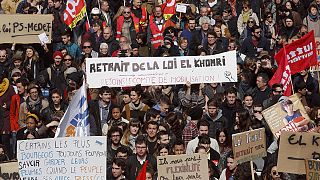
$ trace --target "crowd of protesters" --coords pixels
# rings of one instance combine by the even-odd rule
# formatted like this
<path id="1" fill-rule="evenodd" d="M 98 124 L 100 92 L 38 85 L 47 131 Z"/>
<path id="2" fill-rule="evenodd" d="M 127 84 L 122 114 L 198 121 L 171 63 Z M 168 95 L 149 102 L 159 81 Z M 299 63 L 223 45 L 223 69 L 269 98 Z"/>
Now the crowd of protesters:
<path id="1" fill-rule="evenodd" d="M 306 179 L 303 175 L 281 173 L 277 171 L 277 143 L 261 112 L 279 101 L 283 93 L 282 84 L 267 85 L 277 68 L 273 57 L 284 45 L 300 38 L 313 29 L 315 36 L 320 37 L 320 0 L 182 0 L 187 5 L 186 13 L 172 11 L 171 1 L 137 0 L 86 0 L 87 18 L 82 19 L 73 30 L 69 29 L 63 20 L 66 0 L 1 0 L 1 14 L 53 14 L 52 44 L 0 44 L 0 162 L 16 159 L 16 140 L 53 138 L 57 127 L 75 92 L 83 83 L 82 79 L 86 73 L 85 65 L 86 58 L 107 57 L 131 57 L 154 56 L 158 57 L 173 56 L 197 56 L 212 55 L 237 49 L 237 70 L 238 82 L 224 83 L 192 84 L 188 81 L 183 85 L 160 85 L 145 87 L 140 86 L 116 88 L 102 87 L 98 89 L 88 89 L 90 132 L 92 136 L 107 136 L 109 141 L 107 149 L 107 163 L 108 179 L 123 179 L 134 180 L 142 167 L 144 161 L 148 159 L 147 179 L 157 179 L 157 156 L 203 153 L 208 156 L 208 172 L 211 180 L 244 180 L 251 179 L 250 163 L 237 164 L 232 153 L 231 135 L 237 133 L 264 127 L 266 131 L 268 154 L 260 167 L 254 166 L 256 171 L 262 171 L 260 178 L 265 180 L 292 179 Z M 320 134 L 320 100 L 318 79 L 307 69 L 292 76 L 294 89 Z"/>

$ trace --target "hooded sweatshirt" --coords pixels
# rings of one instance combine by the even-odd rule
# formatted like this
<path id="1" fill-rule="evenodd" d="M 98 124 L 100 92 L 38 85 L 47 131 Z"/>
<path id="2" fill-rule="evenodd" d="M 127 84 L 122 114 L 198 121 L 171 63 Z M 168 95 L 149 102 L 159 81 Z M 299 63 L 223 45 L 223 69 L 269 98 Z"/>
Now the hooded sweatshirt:
<path id="1" fill-rule="evenodd" d="M 205 120 L 210 124 L 209 129 L 209 137 L 214 138 L 216 137 L 216 133 L 217 129 L 222 129 L 226 127 L 226 123 L 227 119 L 222 115 L 222 110 L 218 109 L 217 110 L 217 116 L 214 118 L 210 117 L 209 113 L 207 111 L 203 118 L 203 120 Z"/>

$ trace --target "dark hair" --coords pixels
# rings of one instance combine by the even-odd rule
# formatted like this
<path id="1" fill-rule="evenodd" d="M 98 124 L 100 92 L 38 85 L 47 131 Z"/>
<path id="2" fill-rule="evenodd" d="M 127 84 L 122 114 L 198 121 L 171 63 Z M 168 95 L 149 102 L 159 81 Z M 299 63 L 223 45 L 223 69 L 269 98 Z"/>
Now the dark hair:
<path id="1" fill-rule="evenodd" d="M 119 146 L 121 147 L 117 148 L 116 153 L 117 155 L 119 152 L 123 153 L 127 153 L 129 157 L 130 154 L 128 153 L 130 153 L 128 148 L 125 146 Z"/>
<path id="2" fill-rule="evenodd" d="M 16 84 L 20 83 L 23 85 L 21 86 L 25 86 L 24 87 L 29 85 L 29 83 L 28 79 L 24 78 L 20 78 L 16 80 Z"/>
<path id="3" fill-rule="evenodd" d="M 175 143 L 174 141 L 173 147 L 177 145 L 181 145 L 185 146 L 185 144 L 183 140 L 181 139 L 176 139 Z"/>
<path id="4" fill-rule="evenodd" d="M 268 83 L 269 79 L 268 75 L 265 73 L 260 73 L 256 76 L 259 77 L 261 77 L 264 83 Z"/>
<path id="5" fill-rule="evenodd" d="M 136 139 L 135 145 L 136 143 L 136 145 L 139 144 L 139 145 L 143 144 L 147 145 L 147 141 L 146 137 L 142 135 L 138 135 Z"/>
<path id="6" fill-rule="evenodd" d="M 217 38 L 217 35 L 215 31 L 211 30 L 210 29 L 207 33 L 207 37 L 209 35 L 215 36 L 213 37 Z"/>
<path id="7" fill-rule="evenodd" d="M 99 90 L 99 95 L 102 95 L 104 93 L 111 93 L 112 95 L 112 89 L 110 87 L 106 86 L 102 86 Z"/>
<path id="8" fill-rule="evenodd" d="M 276 89 L 276 88 L 280 87 L 282 90 L 283 86 L 283 85 L 279 83 L 276 83 L 272 85 L 272 91 L 275 91 Z"/>
<path id="9" fill-rule="evenodd" d="M 120 136 L 120 138 L 121 138 L 123 134 L 122 129 L 116 126 L 112 126 L 109 130 L 107 136 L 108 134 L 108 138 L 111 138 L 112 134 L 117 133 L 115 132 L 119 132 Z"/>
<path id="10" fill-rule="evenodd" d="M 171 105 L 171 101 L 168 96 L 167 96 L 163 94 L 162 94 L 159 99 L 159 102 L 162 103 L 169 105 Z"/>
<path id="11" fill-rule="evenodd" d="M 157 126 L 157 129 L 159 129 L 159 124 L 157 122 L 153 121 L 149 121 L 147 122 L 146 122 L 145 126 L 147 130 L 148 128 L 148 126 L 151 125 Z"/>
<path id="12" fill-rule="evenodd" d="M 260 29 L 261 29 L 261 27 L 257 25 L 253 25 L 251 28 L 253 34 L 255 31 L 255 30 Z M 260 22 L 255 22 L 258 23 Z"/>
<path id="13" fill-rule="evenodd" d="M 210 124 L 205 120 L 199 120 L 197 124 L 197 128 L 200 129 L 200 126 L 205 126 L 210 127 Z"/>
<path id="14" fill-rule="evenodd" d="M 137 93 L 138 96 L 141 96 L 143 92 L 143 90 L 140 84 L 139 84 L 135 86 L 131 89 L 131 93 L 133 91 Z"/>
<path id="15" fill-rule="evenodd" d="M 200 149 L 202 149 L 206 150 L 207 149 L 203 146 L 197 146 L 195 149 L 195 153 L 198 153 Z"/>
<path id="16" fill-rule="evenodd" d="M 61 98 L 62 96 L 62 92 L 61 94 L 60 90 L 55 88 L 55 89 L 50 90 L 50 95 L 52 96 L 54 94 L 58 94 Z"/>
<path id="17" fill-rule="evenodd" d="M 147 123 L 149 121 L 151 117 L 154 118 L 156 118 L 156 116 L 160 115 L 160 111 L 153 108 L 150 108 L 150 110 L 149 108 L 145 114 L 146 119 Z"/>
<path id="18" fill-rule="evenodd" d="M 228 94 L 233 94 L 237 95 L 237 92 L 235 88 L 234 87 L 230 87 L 226 89 L 225 93 L 226 97 Z"/>
<path id="19" fill-rule="evenodd" d="M 169 132 L 167 131 L 162 131 L 164 130 L 160 131 L 157 133 L 157 139 L 160 140 L 161 136 L 166 135 L 170 136 L 169 135 Z"/>
<path id="20" fill-rule="evenodd" d="M 174 112 L 169 112 L 171 113 L 168 113 L 164 120 L 169 124 L 171 128 L 171 132 L 173 132 L 176 136 L 178 138 L 182 138 L 182 133 L 183 127 L 182 127 L 180 119 L 178 115 Z"/>
<path id="21" fill-rule="evenodd" d="M 132 118 L 129 123 L 129 127 L 132 126 L 138 126 L 140 130 L 141 128 L 141 124 L 139 120 L 135 118 Z"/>
<path id="22" fill-rule="evenodd" d="M 199 136 L 198 135 L 199 142 L 198 140 L 198 144 L 210 144 L 211 142 L 210 138 L 207 134 L 203 134 Z"/>
<path id="23" fill-rule="evenodd" d="M 216 134 L 216 140 L 217 140 L 219 145 L 224 147 L 228 147 L 231 146 L 231 138 L 228 133 L 228 130 L 225 128 L 221 129 L 217 129 Z M 221 132 L 223 132 L 225 134 L 226 138 L 226 140 L 224 144 L 220 144 L 219 137 Z"/>
<path id="24" fill-rule="evenodd" d="M 157 155 L 160 155 L 160 150 L 165 149 L 167 149 L 170 156 L 171 152 L 171 149 L 169 145 L 170 144 L 160 144 L 157 149 Z"/>
<path id="25" fill-rule="evenodd" d="M 239 122 L 239 128 L 240 132 L 248 131 L 252 121 L 251 116 L 248 110 L 244 109 L 240 109 L 235 112 L 238 114 Z"/>
<path id="26" fill-rule="evenodd" d="M 217 100 L 214 98 L 210 99 L 209 99 L 207 103 L 207 106 L 213 106 L 219 108 L 219 104 Z"/>
<path id="27" fill-rule="evenodd" d="M 114 158 L 112 162 L 112 163 L 117 165 L 117 166 L 121 167 L 121 168 L 124 172 L 126 169 L 126 161 L 124 159 L 120 158 Z"/>
<path id="28" fill-rule="evenodd" d="M 304 89 L 305 87 L 306 89 L 306 83 L 302 80 L 300 81 L 296 81 L 298 82 L 294 83 L 294 91 L 297 92 L 300 90 Z"/>

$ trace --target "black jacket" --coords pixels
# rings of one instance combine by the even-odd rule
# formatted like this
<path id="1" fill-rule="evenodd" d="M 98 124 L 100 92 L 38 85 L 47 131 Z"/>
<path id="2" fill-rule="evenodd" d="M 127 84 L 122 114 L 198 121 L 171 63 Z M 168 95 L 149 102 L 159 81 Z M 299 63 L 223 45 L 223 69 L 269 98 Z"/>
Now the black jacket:
<path id="1" fill-rule="evenodd" d="M 99 100 L 93 100 L 88 103 L 89 111 L 89 121 L 94 124 L 90 124 L 90 131 L 94 134 L 92 135 L 100 136 L 102 135 L 102 133 L 101 119 L 100 115 Z M 110 102 L 111 104 L 109 109 L 108 120 L 111 118 L 111 111 L 114 105 Z"/>
<path id="2" fill-rule="evenodd" d="M 137 159 L 137 154 L 130 156 L 127 161 L 127 169 L 126 174 L 127 172 L 127 178 L 130 180 L 136 180 L 136 176 L 137 176 L 142 167 L 142 166 Z M 155 173 L 156 171 L 157 173 L 157 161 L 154 156 L 148 154 L 146 159 L 148 160 L 148 165 L 150 168 L 151 166 Z"/>

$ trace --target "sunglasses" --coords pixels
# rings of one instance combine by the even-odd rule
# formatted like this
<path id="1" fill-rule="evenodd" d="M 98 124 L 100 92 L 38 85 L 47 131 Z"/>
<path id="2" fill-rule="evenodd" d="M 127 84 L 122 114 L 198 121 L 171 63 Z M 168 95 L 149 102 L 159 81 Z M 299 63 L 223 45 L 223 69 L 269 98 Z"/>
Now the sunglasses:
<path id="1" fill-rule="evenodd" d="M 273 171 L 272 174 L 274 176 L 279 175 L 280 177 L 281 173 L 276 172 L 278 171 Z"/>
<path id="2" fill-rule="evenodd" d="M 248 21 L 248 23 L 254 23 L 254 21 Z"/>
<path id="3" fill-rule="evenodd" d="M 267 18 L 272 18 L 272 16 L 267 16 Z"/>
<path id="4" fill-rule="evenodd" d="M 83 49 L 90 48 L 92 47 L 90 46 L 83 46 Z"/>
<path id="5" fill-rule="evenodd" d="M 261 113 L 263 111 L 259 111 L 255 110 L 252 112 L 257 113 Z"/>
<path id="6" fill-rule="evenodd" d="M 63 60 L 67 61 L 72 61 L 72 59 L 68 59 L 70 58 L 66 59 Z"/>
<path id="7" fill-rule="evenodd" d="M 125 14 L 130 14 L 132 12 L 122 12 Z"/>

